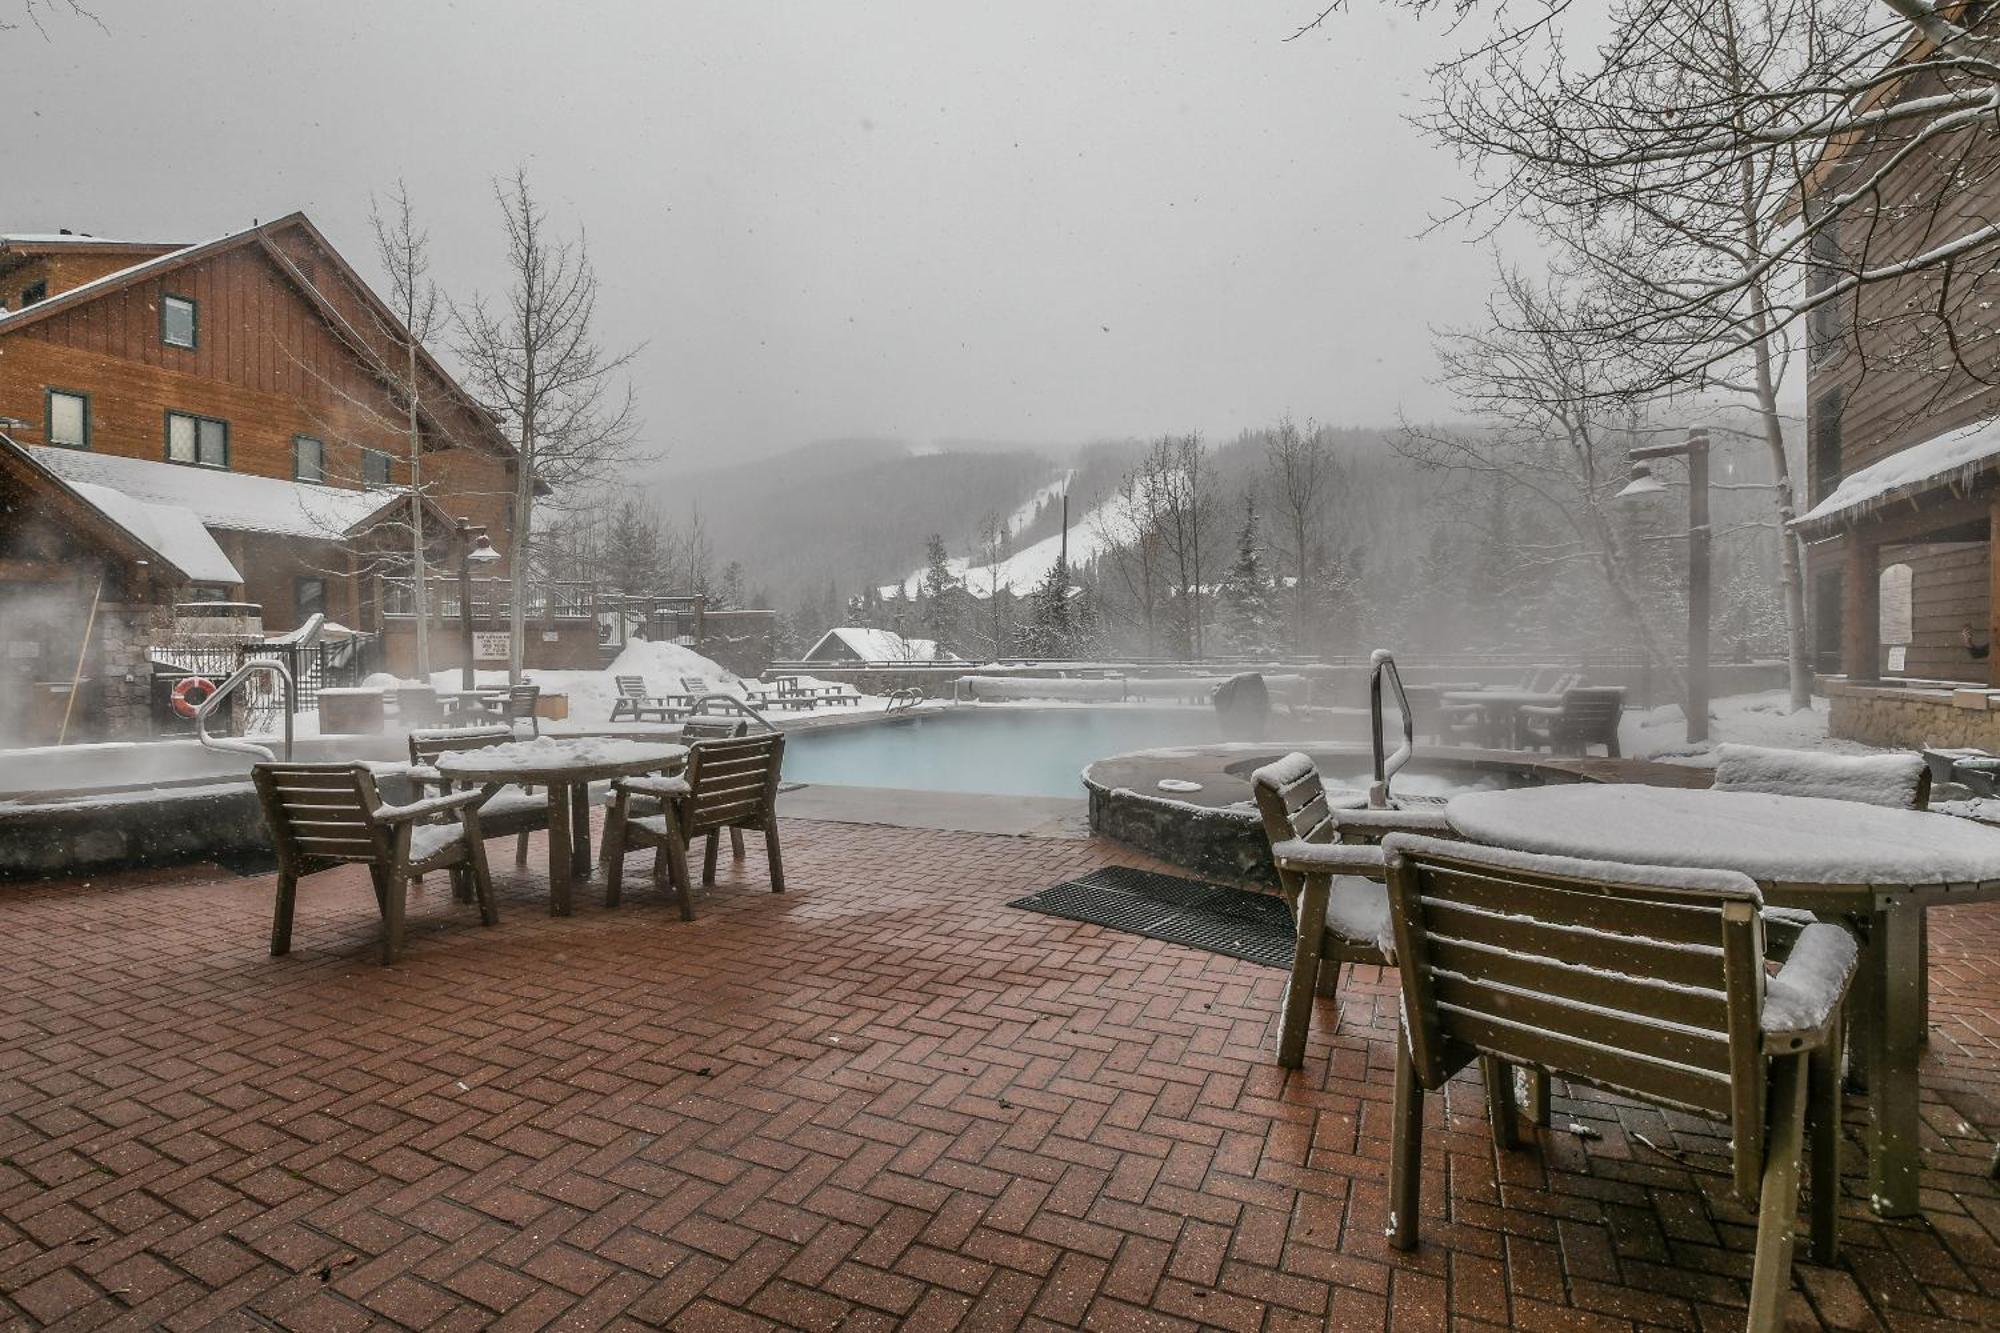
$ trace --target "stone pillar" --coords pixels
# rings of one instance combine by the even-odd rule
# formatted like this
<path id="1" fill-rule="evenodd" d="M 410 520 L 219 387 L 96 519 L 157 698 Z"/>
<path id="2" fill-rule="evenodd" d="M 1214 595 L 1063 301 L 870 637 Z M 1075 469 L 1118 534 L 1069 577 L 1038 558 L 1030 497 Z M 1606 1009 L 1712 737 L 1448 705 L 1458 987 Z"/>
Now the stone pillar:
<path id="1" fill-rule="evenodd" d="M 1879 612 L 1879 544 L 1865 539 L 1858 531 L 1850 531 L 1844 539 L 1843 580 L 1842 668 L 1849 680 L 1858 683 L 1874 682 L 1880 679 Z"/>

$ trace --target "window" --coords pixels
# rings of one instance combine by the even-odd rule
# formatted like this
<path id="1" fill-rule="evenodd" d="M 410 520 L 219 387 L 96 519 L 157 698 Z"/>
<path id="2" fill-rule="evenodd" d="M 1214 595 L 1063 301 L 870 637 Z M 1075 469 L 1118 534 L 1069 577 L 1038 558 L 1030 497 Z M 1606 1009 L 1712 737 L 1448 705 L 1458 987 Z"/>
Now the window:
<path id="1" fill-rule="evenodd" d="M 1809 422 L 1811 448 L 1808 495 L 1810 504 L 1816 504 L 1833 491 L 1841 479 L 1842 461 L 1842 425 L 1843 397 L 1841 389 L 1835 388 L 1822 393 L 1814 402 Z"/>
<path id="2" fill-rule="evenodd" d="M 39 302 L 46 299 L 48 294 L 46 280 L 39 280 L 23 288 L 21 294 L 21 304 L 23 308 Z"/>
<path id="3" fill-rule="evenodd" d="M 1839 216 L 1824 220 L 1810 238 L 1807 282 L 1808 296 L 1817 296 L 1842 278 L 1844 258 L 1840 242 Z M 1841 350 L 1844 331 L 1844 307 L 1852 295 L 1833 299 L 1812 307 L 1807 316 L 1809 364 L 1816 365 L 1831 359 Z"/>
<path id="4" fill-rule="evenodd" d="M 364 448 L 362 455 L 362 479 L 365 485 L 386 485 L 392 482 L 391 468 L 392 462 L 391 456 L 380 451 Z"/>
<path id="5" fill-rule="evenodd" d="M 325 578 L 300 576 L 295 579 L 295 608 L 297 620 L 301 623 L 314 614 L 326 612 L 326 582 Z"/>
<path id="6" fill-rule="evenodd" d="M 169 461 L 218 468 L 228 467 L 228 426 L 224 421 L 170 411 L 167 415 L 167 457 Z"/>
<path id="7" fill-rule="evenodd" d="M 323 442 L 314 438 L 302 435 L 293 437 L 293 471 L 295 480 L 322 484 L 325 479 L 325 448 Z"/>
<path id="8" fill-rule="evenodd" d="M 183 297 L 168 295 L 163 298 L 161 309 L 161 336 L 164 343 L 172 346 L 191 349 L 197 345 L 197 309 L 195 301 Z"/>
<path id="9" fill-rule="evenodd" d="M 82 393 L 52 388 L 46 391 L 46 409 L 45 440 L 47 444 L 83 449 L 90 446 L 90 413 L 88 396 Z"/>

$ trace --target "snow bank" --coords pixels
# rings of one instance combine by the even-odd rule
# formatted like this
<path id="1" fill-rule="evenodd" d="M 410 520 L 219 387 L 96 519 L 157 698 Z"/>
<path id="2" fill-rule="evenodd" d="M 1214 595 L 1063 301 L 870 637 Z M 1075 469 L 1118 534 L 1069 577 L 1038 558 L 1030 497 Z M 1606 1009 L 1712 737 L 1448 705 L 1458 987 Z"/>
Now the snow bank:
<path id="1" fill-rule="evenodd" d="M 1894 808 L 1914 808 L 1918 782 L 1927 768 L 1920 755 L 1892 753 L 1855 756 L 1725 743 L 1718 748 L 1714 789 L 1759 792 L 1854 801 Z"/>
<path id="2" fill-rule="evenodd" d="M 527 682 L 541 686 L 544 693 L 561 693 L 567 697 L 570 722 L 596 725 L 608 721 L 617 692 L 615 677 L 635 674 L 645 680 L 648 694 L 683 694 L 682 677 L 700 678 L 706 691 L 744 695 L 744 685 L 734 674 L 691 649 L 674 643 L 634 641 L 607 667 L 600 671 L 531 669 L 526 672 Z M 461 687 L 461 671 L 452 669 L 432 673 L 431 682 L 439 690 L 455 690 Z M 503 687 L 509 682 L 506 670 L 479 670 L 474 677 L 479 687 Z"/>

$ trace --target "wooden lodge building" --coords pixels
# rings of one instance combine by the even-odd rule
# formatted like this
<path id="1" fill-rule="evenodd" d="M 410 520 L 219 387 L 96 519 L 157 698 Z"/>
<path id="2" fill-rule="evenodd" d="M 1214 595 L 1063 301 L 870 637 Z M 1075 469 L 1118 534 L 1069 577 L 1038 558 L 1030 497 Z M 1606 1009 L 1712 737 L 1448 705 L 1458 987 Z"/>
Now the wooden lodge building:
<path id="1" fill-rule="evenodd" d="M 85 624 L 89 589 L 51 595 L 45 566 L 77 557 L 76 543 L 123 572 L 113 582 L 124 606 L 147 605 L 156 629 L 161 597 L 258 604 L 267 636 L 285 633 L 316 611 L 364 632 L 384 629 L 382 579 L 407 572 L 411 511 L 403 325 L 301 213 L 198 244 L 130 243 L 69 234 L 0 237 L 0 457 L 8 484 L 0 541 L 0 642 L 36 642 L 50 616 Z M 517 454 L 492 417 L 421 348 L 417 371 L 427 548 L 440 564 L 451 561 L 450 517 L 464 515 L 485 526 L 504 557 L 513 545 L 508 525 Z M 119 661 L 85 675 L 123 679 Z M 448 666 L 454 635 L 433 633 Z M 124 730 L 105 696 L 105 730 Z M 13 674 L 30 671 L 22 648 Z M 208 536 L 197 559 L 193 532 Z"/>
<path id="2" fill-rule="evenodd" d="M 1879 744 L 2000 746 L 2000 608 L 1994 596 L 2000 551 L 2000 275 L 1989 251 L 1956 272 L 1945 290 L 1938 270 L 1861 287 L 1810 311 L 1807 318 L 1807 496 L 1795 529 L 1805 541 L 1815 648 L 1831 707 L 1832 733 Z M 1989 127 L 1981 125 L 1918 155 L 1889 178 L 1896 190 L 1876 208 L 1857 207 L 1811 236 L 1808 291 L 1818 291 L 1864 262 L 1876 268 L 1921 254 L 1990 220 L 2000 209 L 2000 158 Z M 1809 223 L 1819 201 L 1855 186 L 1907 142 L 1912 127 L 1892 128 L 1831 150 L 1818 164 L 1802 205 Z M 1884 97 L 1917 98 L 1941 91 L 1940 74 L 1920 66 Z M 1957 348 L 1948 344 L 1935 317 L 1942 297 L 1952 311 Z M 1903 58 L 1922 58 L 1914 43 Z"/>

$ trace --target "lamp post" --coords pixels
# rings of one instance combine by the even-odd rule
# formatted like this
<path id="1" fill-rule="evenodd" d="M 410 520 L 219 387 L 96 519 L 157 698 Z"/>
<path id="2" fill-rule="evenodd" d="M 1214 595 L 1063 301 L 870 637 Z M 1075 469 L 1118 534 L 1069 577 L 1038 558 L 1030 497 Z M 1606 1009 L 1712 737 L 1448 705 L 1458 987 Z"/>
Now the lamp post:
<path id="1" fill-rule="evenodd" d="M 1647 460 L 1683 456 L 1688 470 L 1689 503 L 1688 616 L 1685 714 L 1687 741 L 1698 742 L 1708 740 L 1711 574 L 1711 529 L 1709 511 L 1709 438 L 1706 429 L 1690 429 L 1685 442 L 1633 448 L 1628 454 L 1633 463 L 1632 478 L 1615 498 L 1628 501 L 1666 492 L 1667 487 L 1652 472 Z"/>
<path id="2" fill-rule="evenodd" d="M 467 691 L 475 689 L 474 642 L 471 569 L 473 564 L 489 564 L 500 560 L 500 554 L 488 538 L 484 526 L 472 524 L 468 518 L 461 516 L 455 520 L 454 529 L 459 551 L 459 585 L 463 659 L 462 672 L 462 688 Z"/>

